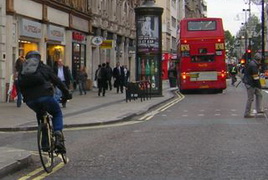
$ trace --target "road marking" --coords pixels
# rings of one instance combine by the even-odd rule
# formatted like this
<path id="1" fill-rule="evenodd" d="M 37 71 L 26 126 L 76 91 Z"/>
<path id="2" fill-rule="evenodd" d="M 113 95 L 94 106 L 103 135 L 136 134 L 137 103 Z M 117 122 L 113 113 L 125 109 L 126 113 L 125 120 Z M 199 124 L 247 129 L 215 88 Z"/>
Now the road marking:
<path id="1" fill-rule="evenodd" d="M 215 114 L 215 116 L 221 116 L 221 114 Z"/>
<path id="2" fill-rule="evenodd" d="M 33 179 L 34 180 L 41 180 L 50 175 L 56 172 L 60 169 L 65 165 L 64 162 L 59 163 L 58 165 L 54 166 L 52 172 L 50 173 L 46 173 L 46 172 L 40 175 Z"/>
<path id="3" fill-rule="evenodd" d="M 177 103 L 184 99 L 184 95 L 180 94 L 182 93 L 176 92 L 177 98 L 169 102 L 155 110 L 151 112 L 146 114 L 140 118 L 138 119 L 141 121 L 146 121 L 151 119 L 152 118 L 157 114 L 164 111 Z"/>
<path id="4" fill-rule="evenodd" d="M 17 180 L 26 180 L 28 179 L 39 180 L 43 179 L 48 176 L 52 174 L 53 173 L 54 173 L 60 169 L 65 165 L 61 156 L 60 154 L 59 156 L 56 156 L 62 160 L 62 162 L 61 162 L 55 166 L 53 166 L 53 169 L 51 173 L 46 173 L 46 172 L 41 174 L 39 173 L 44 172 L 44 171 L 43 167 L 38 168 L 22 177 L 19 179 Z M 31 153 L 36 155 L 40 155 L 38 154 L 40 153 L 33 151 Z M 69 162 L 69 158 L 67 158 L 67 163 Z M 32 177 L 37 176 L 34 178 Z M 38 175 L 39 174 L 41 175 Z"/>
<path id="5" fill-rule="evenodd" d="M 39 168 L 31 172 L 23 177 L 17 180 L 26 180 L 32 177 L 33 176 L 34 176 L 44 170 L 43 169 L 42 167 Z"/>

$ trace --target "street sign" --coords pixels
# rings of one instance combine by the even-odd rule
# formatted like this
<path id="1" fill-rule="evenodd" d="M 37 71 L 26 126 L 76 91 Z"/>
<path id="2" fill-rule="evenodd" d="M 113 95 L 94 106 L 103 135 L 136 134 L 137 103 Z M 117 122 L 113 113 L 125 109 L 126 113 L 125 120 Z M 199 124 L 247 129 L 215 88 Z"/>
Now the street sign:
<path id="1" fill-rule="evenodd" d="M 102 44 L 103 42 L 103 38 L 100 36 L 96 36 L 92 38 L 92 44 L 98 46 Z"/>

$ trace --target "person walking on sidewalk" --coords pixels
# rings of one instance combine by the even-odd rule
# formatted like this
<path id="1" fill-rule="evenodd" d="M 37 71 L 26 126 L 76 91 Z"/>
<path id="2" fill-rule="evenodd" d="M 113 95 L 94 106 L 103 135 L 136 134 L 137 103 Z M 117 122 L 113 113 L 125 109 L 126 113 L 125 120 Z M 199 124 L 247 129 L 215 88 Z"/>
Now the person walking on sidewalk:
<path id="1" fill-rule="evenodd" d="M 109 87 L 110 91 L 112 90 L 112 84 L 111 79 L 112 81 L 113 71 L 111 67 L 110 68 L 110 63 L 108 62 L 106 62 L 107 76 L 108 84 L 107 91 Z"/>
<path id="2" fill-rule="evenodd" d="M 108 85 L 107 83 L 108 79 L 107 77 L 108 75 L 106 67 L 106 63 L 103 63 L 97 73 L 98 83 L 98 96 L 100 96 L 101 92 L 104 97 L 105 95 L 105 93 Z"/>
<path id="3" fill-rule="evenodd" d="M 41 60 L 41 54 L 37 51 L 29 51 L 26 56 L 26 60 L 22 67 L 21 71 L 19 72 L 18 81 L 19 86 L 23 95 L 23 98 L 27 106 L 35 112 L 38 121 L 43 118 L 43 108 L 50 114 L 52 115 L 53 126 L 55 133 L 56 141 L 55 143 L 56 147 L 64 153 L 66 150 L 64 145 L 63 132 L 62 134 L 63 126 L 63 117 L 61 109 L 59 104 L 53 96 L 54 95 L 53 88 L 52 84 L 58 87 L 63 93 L 64 99 L 71 99 L 71 95 L 66 87 L 60 79 L 55 75 L 53 71 L 49 66 L 42 63 Z"/>
<path id="4" fill-rule="evenodd" d="M 124 79 L 124 69 L 121 65 L 120 67 L 120 63 L 118 61 L 116 65 L 116 66 L 113 70 L 113 76 L 115 80 L 114 82 L 114 86 L 117 90 L 117 93 L 119 93 L 119 88 L 122 94 L 123 93 Z"/>
<path id="5" fill-rule="evenodd" d="M 251 114 L 251 109 L 252 103 L 254 100 L 254 96 L 256 96 L 256 109 L 257 113 L 263 113 L 262 106 L 262 96 L 260 80 L 259 73 L 260 75 L 260 62 L 262 57 L 260 53 L 256 53 L 254 56 L 253 60 L 251 60 L 245 68 L 244 72 L 243 81 L 247 90 L 247 101 L 244 116 L 246 118 L 252 118 L 255 116 Z"/>
<path id="6" fill-rule="evenodd" d="M 22 70 L 22 66 L 24 61 L 24 57 L 23 56 L 19 57 L 16 61 L 15 66 L 14 81 L 15 86 L 17 91 L 17 107 L 21 107 L 22 101 L 22 95 L 20 89 L 18 85 L 18 75 L 21 70 Z"/>
<path id="7" fill-rule="evenodd" d="M 81 66 L 81 67 L 77 75 L 77 81 L 79 88 L 80 95 L 82 95 L 84 93 L 85 96 L 86 94 L 86 84 L 87 78 L 88 76 L 86 72 L 86 68 L 85 66 Z"/>
<path id="8" fill-rule="evenodd" d="M 58 59 L 57 63 L 56 61 L 56 66 L 54 67 L 54 71 L 55 73 L 65 85 L 68 90 L 70 89 L 71 78 L 71 74 L 69 68 L 63 64 L 63 60 L 62 59 Z M 67 100 L 61 99 L 61 102 L 64 109 L 66 106 Z M 61 94 L 60 92 L 59 94 Z"/>

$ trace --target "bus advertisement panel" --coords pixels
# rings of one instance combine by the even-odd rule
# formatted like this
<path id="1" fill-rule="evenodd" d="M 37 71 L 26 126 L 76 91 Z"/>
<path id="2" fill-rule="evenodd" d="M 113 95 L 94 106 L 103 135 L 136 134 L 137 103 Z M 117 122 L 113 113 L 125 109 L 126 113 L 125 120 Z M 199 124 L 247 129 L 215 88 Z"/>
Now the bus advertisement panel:
<path id="1" fill-rule="evenodd" d="M 190 18 L 181 20 L 180 25 L 179 33 L 178 54 L 179 61 L 178 62 L 178 85 L 181 92 L 185 92 L 189 90 L 206 89 L 212 89 L 218 92 L 222 92 L 226 87 L 226 71 L 224 29 L 223 31 L 222 19 L 218 18 Z"/>

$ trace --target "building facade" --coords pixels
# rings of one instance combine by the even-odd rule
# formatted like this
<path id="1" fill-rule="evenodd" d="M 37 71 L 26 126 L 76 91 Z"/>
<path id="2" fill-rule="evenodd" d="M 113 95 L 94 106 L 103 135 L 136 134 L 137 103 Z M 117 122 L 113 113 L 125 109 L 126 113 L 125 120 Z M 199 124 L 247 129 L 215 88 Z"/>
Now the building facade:
<path id="1" fill-rule="evenodd" d="M 177 52 L 177 43 L 178 39 L 177 37 L 179 25 L 179 21 L 184 18 L 191 18 L 206 17 L 207 9 L 207 5 L 205 0 L 156 0 L 156 4 L 161 7 L 164 8 L 164 12 L 162 18 L 162 41 L 163 53 L 167 53 L 176 54 Z"/>
<path id="2" fill-rule="evenodd" d="M 162 68 L 163 74 L 162 78 L 165 79 L 167 78 L 167 71 L 169 68 L 169 64 L 177 60 L 177 44 L 179 40 L 178 38 L 179 28 L 179 23 L 181 19 L 186 18 L 191 18 L 206 17 L 207 11 L 207 5 L 205 0 L 156 0 L 156 4 L 161 7 L 164 8 L 164 12 L 162 16 L 162 49 L 163 55 Z"/>
<path id="3" fill-rule="evenodd" d="M 113 66 L 118 62 L 129 67 L 133 73 L 133 77 L 135 73 L 134 63 L 135 55 L 133 52 L 135 35 L 135 19 L 134 8 L 143 2 L 139 0 L 0 0 L 0 62 L 0 99 L 2 102 L 6 101 L 8 88 L 14 69 L 15 60 L 20 56 L 24 56 L 29 50 L 37 50 L 41 53 L 43 62 L 53 67 L 55 63 L 59 58 L 63 59 L 65 65 L 69 66 L 75 79 L 77 70 L 82 66 L 86 66 L 89 75 L 89 79 L 94 79 L 94 73 L 99 63 L 108 62 Z M 102 46 L 91 41 L 97 36 L 105 43 L 109 42 L 109 46 Z"/>

